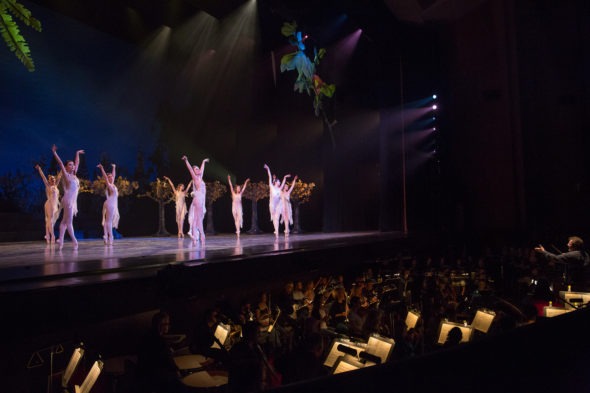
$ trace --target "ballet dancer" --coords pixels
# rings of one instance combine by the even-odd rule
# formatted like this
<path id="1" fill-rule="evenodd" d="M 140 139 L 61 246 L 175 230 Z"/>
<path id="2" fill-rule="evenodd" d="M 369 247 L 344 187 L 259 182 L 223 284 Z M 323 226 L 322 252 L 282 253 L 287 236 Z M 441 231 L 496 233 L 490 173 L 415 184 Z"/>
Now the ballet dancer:
<path id="1" fill-rule="evenodd" d="M 172 189 L 174 193 L 175 198 L 176 216 L 176 221 L 178 229 L 178 238 L 184 238 L 184 232 L 183 232 L 185 217 L 187 214 L 186 197 L 189 193 L 193 183 L 191 179 L 186 189 L 183 183 L 180 183 L 175 187 L 171 180 L 166 176 L 162 177 L 167 180 Z"/>
<path id="2" fill-rule="evenodd" d="M 281 193 L 281 201 L 283 209 L 281 220 L 284 224 L 284 232 L 285 236 L 289 236 L 290 230 L 290 225 L 293 225 L 292 206 L 290 200 L 290 196 L 293 189 L 296 183 L 298 177 L 296 174 L 290 187 L 286 183 L 283 187 Z"/>
<path id="3" fill-rule="evenodd" d="M 285 175 L 283 179 L 282 183 L 275 177 L 271 173 L 269 166 L 266 164 L 264 164 L 264 169 L 266 169 L 268 174 L 269 188 L 269 205 L 270 217 L 273 224 L 275 237 L 278 237 L 279 233 L 279 228 L 281 215 L 283 210 L 281 198 L 281 191 L 285 184 L 286 180 L 290 175 Z"/>
<path id="4" fill-rule="evenodd" d="M 55 238 L 54 227 L 59 215 L 60 207 L 59 199 L 60 195 L 58 187 L 61 175 L 56 176 L 50 175 L 47 178 L 39 165 L 34 166 L 38 171 L 42 179 L 45 186 L 45 190 L 47 199 L 44 205 L 45 221 L 45 238 L 47 243 L 52 245 L 55 244 Z"/>
<path id="5" fill-rule="evenodd" d="M 80 154 L 84 154 L 84 150 L 77 150 L 74 161 L 69 160 L 64 164 L 57 153 L 57 147 L 53 144 L 52 151 L 54 156 L 61 170 L 61 178 L 63 182 L 64 192 L 61 202 L 63 213 L 59 228 L 59 237 L 57 240 L 60 251 L 63 247 L 66 229 L 73 243 L 73 248 L 77 251 L 78 243 L 74 232 L 73 223 L 73 219 L 77 212 L 77 199 L 80 186 L 79 180 L 76 176 L 79 164 Z"/>
<path id="6" fill-rule="evenodd" d="M 203 228 L 203 222 L 206 211 L 205 200 L 206 202 L 206 186 L 203 180 L 203 176 L 205 165 L 209 160 L 208 158 L 204 159 L 200 168 L 197 166 L 192 166 L 185 155 L 181 158 L 185 163 L 191 175 L 193 184 L 194 196 L 190 205 L 193 207 L 193 215 L 189 235 L 195 245 L 198 239 L 203 245 L 205 242 L 205 236 Z"/>
<path id="7" fill-rule="evenodd" d="M 103 177 L 106 183 L 106 189 L 105 191 L 106 199 L 103 204 L 102 215 L 103 237 L 105 245 L 113 245 L 113 228 L 118 228 L 118 225 L 120 217 L 118 207 L 118 190 L 114 183 L 116 178 L 116 165 L 112 163 L 112 172 L 107 174 L 104 170 L 103 166 L 99 163 L 97 166 L 101 171 Z"/>
<path id="8" fill-rule="evenodd" d="M 250 179 L 249 178 L 244 182 L 243 186 L 236 185 L 235 190 L 232 184 L 230 175 L 228 173 L 228 181 L 230 188 L 232 199 L 232 213 L 236 229 L 236 233 L 239 238 L 240 232 L 241 227 L 242 229 L 243 223 L 242 195 L 245 190 Z"/>

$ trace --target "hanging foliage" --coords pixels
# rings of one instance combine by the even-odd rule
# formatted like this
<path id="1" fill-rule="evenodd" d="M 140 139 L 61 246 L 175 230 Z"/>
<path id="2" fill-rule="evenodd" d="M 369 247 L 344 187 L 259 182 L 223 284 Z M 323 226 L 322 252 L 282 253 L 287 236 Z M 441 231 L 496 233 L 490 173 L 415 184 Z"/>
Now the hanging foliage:
<path id="1" fill-rule="evenodd" d="M 323 107 L 323 101 L 327 98 L 332 98 L 335 92 L 336 88 L 334 84 L 327 84 L 317 75 L 316 68 L 327 51 L 323 48 L 319 49 L 313 48 L 313 60 L 311 60 L 305 52 L 306 48 L 301 31 L 297 31 L 297 22 L 284 22 L 280 32 L 289 39 L 289 43 L 296 47 L 296 51 L 285 55 L 281 59 L 280 72 L 297 70 L 297 77 L 294 86 L 294 91 L 301 93 L 305 92 L 309 95 L 314 97 L 313 102 L 314 111 L 316 116 L 322 115 L 326 121 L 330 126 Z"/>
<path id="2" fill-rule="evenodd" d="M 34 18 L 29 10 L 21 4 L 13 0 L 0 0 L 0 33 L 10 51 L 14 52 L 16 57 L 20 60 L 27 69 L 32 72 L 35 68 L 28 43 L 21 34 L 18 26 L 12 17 L 13 15 L 20 20 L 26 25 L 40 32 L 42 29 L 40 21 Z"/>

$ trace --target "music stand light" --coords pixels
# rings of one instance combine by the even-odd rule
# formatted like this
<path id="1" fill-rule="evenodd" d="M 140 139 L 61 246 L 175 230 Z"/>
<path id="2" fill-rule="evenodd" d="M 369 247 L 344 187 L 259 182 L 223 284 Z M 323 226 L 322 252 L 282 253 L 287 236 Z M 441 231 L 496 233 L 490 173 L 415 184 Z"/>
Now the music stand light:
<path id="1" fill-rule="evenodd" d="M 561 298 L 565 300 L 565 309 L 575 309 L 572 299 L 581 299 L 581 306 L 588 304 L 590 301 L 590 293 L 586 292 L 559 291 L 559 294 Z"/>
<path id="2" fill-rule="evenodd" d="M 569 308 L 549 306 L 545 306 L 543 309 L 543 313 L 544 317 L 548 317 L 548 318 L 557 316 L 576 310 L 573 308 Z"/>
<path id="3" fill-rule="evenodd" d="M 94 363 L 83 382 L 80 386 L 74 384 L 74 393 L 89 393 L 99 376 L 103 368 L 104 364 L 101 360 L 94 361 Z"/>
<path id="4" fill-rule="evenodd" d="M 337 374 L 356 370 L 365 366 L 359 361 L 352 356 L 348 355 L 344 355 L 337 358 L 337 359 L 332 369 L 332 374 Z"/>
<path id="5" fill-rule="evenodd" d="M 495 312 L 490 310 L 484 309 L 478 309 L 471 324 L 473 328 L 484 333 L 487 333 L 495 317 Z"/>
<path id="6" fill-rule="evenodd" d="M 366 349 L 366 353 L 379 357 L 381 359 L 381 363 L 384 363 L 388 361 L 393 351 L 395 344 L 395 340 L 391 338 L 381 336 L 381 335 L 374 333 L 369 338 Z"/>
<path id="7" fill-rule="evenodd" d="M 352 341 L 343 339 L 334 339 L 330 348 L 330 350 L 323 364 L 329 368 L 333 368 L 339 357 L 345 355 L 354 351 L 356 352 L 355 356 L 358 356 L 358 353 L 367 349 L 362 344 L 358 343 L 353 343 Z M 341 350 L 345 347 L 351 349 L 344 352 L 339 350 L 339 346 Z"/>
<path id="8" fill-rule="evenodd" d="M 466 343 L 470 341 L 474 329 L 470 325 L 451 322 L 443 320 L 440 323 L 437 344 L 443 345 L 446 342 L 448 334 L 451 329 L 455 327 L 459 327 L 461 329 L 462 335 L 461 343 Z"/>
<path id="9" fill-rule="evenodd" d="M 420 317 L 420 313 L 418 311 L 414 310 L 408 310 L 407 316 L 405 322 L 407 329 L 408 330 L 415 327 Z"/>
<path id="10" fill-rule="evenodd" d="M 62 377 L 62 388 L 67 388 L 69 382 L 80 361 L 84 354 L 84 350 L 82 346 L 78 346 L 80 347 L 75 348 L 71 356 L 67 366 Z"/>
<path id="11" fill-rule="evenodd" d="M 223 345 L 225 345 L 225 343 L 230 333 L 231 328 L 229 325 L 225 325 L 220 323 L 217 326 L 214 334 L 218 341 Z M 212 345 L 211 348 L 219 348 L 220 350 L 220 346 L 216 340 Z"/>

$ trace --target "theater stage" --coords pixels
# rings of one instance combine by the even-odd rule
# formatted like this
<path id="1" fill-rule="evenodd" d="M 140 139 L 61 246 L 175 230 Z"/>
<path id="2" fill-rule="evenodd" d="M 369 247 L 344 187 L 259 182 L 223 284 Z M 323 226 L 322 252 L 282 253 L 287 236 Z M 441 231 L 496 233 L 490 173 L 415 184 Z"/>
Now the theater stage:
<path id="1" fill-rule="evenodd" d="M 242 234 L 239 240 L 235 234 L 221 234 L 208 236 L 205 245 L 198 244 L 193 245 L 190 238 L 179 239 L 175 237 L 143 237 L 118 239 L 113 246 L 105 246 L 101 239 L 80 240 L 78 249 L 74 250 L 71 242 L 67 239 L 62 250 L 56 245 L 51 247 L 42 241 L 0 243 L 0 292 L 22 291 L 67 286 L 75 286 L 151 277 L 155 276 L 162 269 L 170 266 L 193 267 L 202 265 L 224 263 L 239 263 L 247 260 L 301 253 L 367 245 L 398 240 L 404 236 L 398 232 L 378 232 L 353 232 L 293 234 L 288 237 L 282 235 L 277 239 L 271 234 Z"/>

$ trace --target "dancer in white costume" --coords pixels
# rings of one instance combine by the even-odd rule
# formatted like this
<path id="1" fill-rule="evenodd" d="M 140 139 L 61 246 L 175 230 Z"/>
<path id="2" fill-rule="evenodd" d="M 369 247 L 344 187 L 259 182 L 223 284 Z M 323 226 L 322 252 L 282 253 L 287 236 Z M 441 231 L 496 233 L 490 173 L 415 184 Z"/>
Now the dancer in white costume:
<path id="1" fill-rule="evenodd" d="M 46 195 L 47 199 L 44 205 L 45 221 L 45 238 L 48 244 L 54 244 L 55 240 L 54 227 L 59 215 L 60 207 L 59 199 L 60 195 L 58 185 L 61 176 L 59 173 L 57 177 L 50 175 L 47 178 L 39 165 L 34 166 L 38 171 L 42 179 L 45 186 Z"/>
<path id="2" fill-rule="evenodd" d="M 264 164 L 264 169 L 266 169 L 268 174 L 269 188 L 269 205 L 270 217 L 273 224 L 275 237 L 278 237 L 279 231 L 280 219 L 283 209 L 281 201 L 281 190 L 284 186 L 286 179 L 291 175 L 285 175 L 283 179 L 282 183 L 277 179 L 272 176 L 269 166 L 266 164 Z"/>
<path id="3" fill-rule="evenodd" d="M 197 166 L 191 166 L 186 156 L 181 157 L 185 163 L 191 175 L 193 184 L 194 196 L 191 205 L 193 211 L 192 218 L 189 213 L 189 220 L 191 220 L 191 230 L 188 232 L 194 244 L 199 240 L 203 245 L 205 241 L 205 236 L 203 228 L 203 222 L 206 211 L 205 200 L 206 202 L 206 186 L 204 181 L 202 180 L 205 166 L 205 163 L 209 162 L 208 158 L 204 159 L 200 168 Z"/>
<path id="4" fill-rule="evenodd" d="M 68 160 L 65 165 L 57 154 L 57 146 L 53 145 L 52 150 L 55 158 L 62 171 L 62 177 L 64 190 L 64 194 L 61 201 L 63 212 L 59 227 L 59 237 L 57 241 L 60 245 L 60 250 L 63 248 L 65 232 L 68 232 L 72 240 L 74 249 L 78 249 L 78 243 L 74 232 L 73 223 L 73 219 L 77 212 L 77 198 L 80 186 L 78 178 L 76 176 L 79 164 L 80 154 L 84 154 L 84 150 L 77 150 L 74 161 Z"/>
<path id="5" fill-rule="evenodd" d="M 186 189 L 183 183 L 180 183 L 175 187 L 171 180 L 165 175 L 163 179 L 167 180 L 172 189 L 174 193 L 175 198 L 176 216 L 176 221 L 178 229 L 178 237 L 183 239 L 184 235 L 183 229 L 184 225 L 185 217 L 187 213 L 186 198 L 187 194 L 189 193 L 192 186 L 192 179 L 189 183 Z"/>
<path id="6" fill-rule="evenodd" d="M 106 183 L 106 189 L 105 191 L 106 199 L 103 204 L 102 215 L 103 237 L 105 245 L 113 245 L 113 228 L 118 228 L 118 225 L 120 217 L 118 207 L 118 190 L 114 183 L 116 178 L 116 165 L 112 163 L 112 172 L 107 174 L 101 164 L 96 165 L 101 171 L 103 177 Z"/>
<path id="7" fill-rule="evenodd" d="M 283 211 L 281 219 L 281 222 L 284 223 L 284 232 L 285 236 L 289 236 L 290 230 L 290 225 L 293 225 L 292 206 L 290 200 L 290 195 L 297 181 L 297 176 L 296 174 L 290 187 L 285 184 L 282 189 L 281 194 L 281 202 L 283 207 Z"/>
<path id="8" fill-rule="evenodd" d="M 243 186 L 236 185 L 235 190 L 232 184 L 230 175 L 228 173 L 228 181 L 230 189 L 232 196 L 232 213 L 236 229 L 236 233 L 239 237 L 240 231 L 243 225 L 242 195 L 245 190 L 250 179 L 249 178 L 244 182 Z"/>

